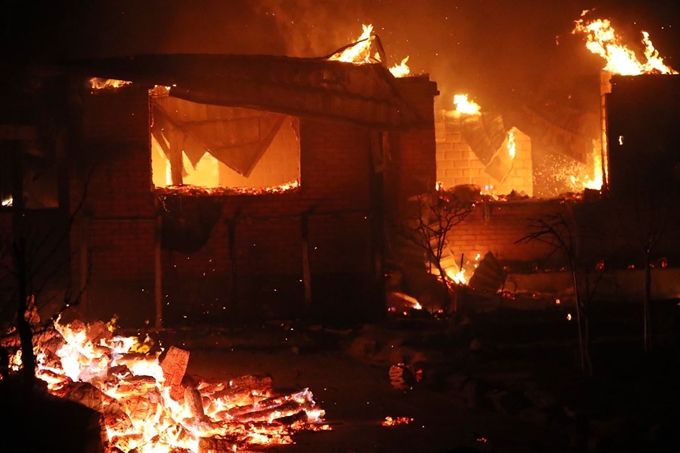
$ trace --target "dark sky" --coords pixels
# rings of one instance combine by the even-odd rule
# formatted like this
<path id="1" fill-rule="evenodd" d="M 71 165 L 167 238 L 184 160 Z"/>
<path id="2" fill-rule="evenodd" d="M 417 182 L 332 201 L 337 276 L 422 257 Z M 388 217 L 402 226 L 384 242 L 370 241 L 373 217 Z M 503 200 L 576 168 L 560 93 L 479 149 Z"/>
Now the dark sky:
<path id="1" fill-rule="evenodd" d="M 2 0 L 4 15 L 4 48 L 11 53 L 55 59 L 72 59 L 162 52 L 280 54 L 295 56 L 325 56 L 360 35 L 362 23 L 372 23 L 381 39 L 391 64 L 410 56 L 409 64 L 414 72 L 427 72 L 439 85 L 445 105 L 454 92 L 467 91 L 487 107 L 505 97 L 579 97 L 574 93 L 583 82 L 597 76 L 601 61 L 587 52 L 581 39 L 569 33 L 583 9 L 597 8 L 592 17 L 610 18 L 631 45 L 640 41 L 640 30 L 646 30 L 668 64 L 680 69 L 680 21 L 674 5 L 678 0 L 635 1 L 620 0 L 335 0 L 112 0 L 31 2 L 24 0 Z"/>

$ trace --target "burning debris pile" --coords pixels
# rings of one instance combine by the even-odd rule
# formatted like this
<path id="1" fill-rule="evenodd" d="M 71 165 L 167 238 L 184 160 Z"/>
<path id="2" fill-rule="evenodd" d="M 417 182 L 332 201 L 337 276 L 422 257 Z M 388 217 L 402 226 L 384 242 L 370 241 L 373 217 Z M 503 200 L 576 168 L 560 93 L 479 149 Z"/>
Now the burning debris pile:
<path id="1" fill-rule="evenodd" d="M 306 388 L 294 394 L 278 395 L 273 393 L 271 376 L 248 375 L 226 382 L 212 381 L 185 374 L 190 352 L 172 347 L 164 354 L 148 337 L 141 342 L 137 337 L 114 336 L 112 327 L 101 322 L 88 325 L 75 322 L 67 326 L 55 324 L 55 331 L 43 336 L 36 348 L 38 362 L 37 377 L 46 382 L 48 391 L 53 395 L 80 403 L 100 413 L 106 452 L 166 453 L 214 453 L 240 451 L 255 446 L 292 443 L 291 435 L 300 430 L 322 430 L 330 428 L 321 422 L 324 412 L 314 402 L 312 393 Z M 14 368 L 20 366 L 20 355 L 13 357 Z"/>
<path id="2" fill-rule="evenodd" d="M 156 187 L 156 193 L 161 196 L 175 195 L 196 196 L 220 196 L 243 195 L 253 195 L 276 194 L 298 190 L 300 186 L 299 180 L 295 180 L 285 184 L 260 188 L 238 187 L 206 187 L 190 185 L 184 185 L 161 187 Z"/>

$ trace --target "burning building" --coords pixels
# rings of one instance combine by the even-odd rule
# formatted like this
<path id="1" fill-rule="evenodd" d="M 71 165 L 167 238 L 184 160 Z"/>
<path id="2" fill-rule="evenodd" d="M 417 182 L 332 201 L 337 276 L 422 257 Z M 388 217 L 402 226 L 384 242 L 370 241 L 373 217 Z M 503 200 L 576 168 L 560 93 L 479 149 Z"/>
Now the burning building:
<path id="1" fill-rule="evenodd" d="M 5 128 L 6 145 L 17 149 L 4 155 L 2 193 L 4 214 L 47 207 L 17 223 L 16 216 L 3 215 L 10 231 L 29 221 L 31 228 L 58 224 L 70 240 L 59 250 L 73 288 L 81 288 L 82 309 L 95 319 L 119 315 L 122 323 L 181 324 L 197 320 L 271 319 L 318 311 L 328 317 L 358 315 L 366 319 L 383 313 L 387 226 L 400 222 L 410 199 L 435 189 L 474 186 L 480 190 L 473 213 L 451 232 L 446 251 L 454 264 L 451 275 L 472 274 L 479 258 L 490 252 L 504 263 L 535 263 L 547 255 L 546 247 L 516 243 L 526 234 L 526 221 L 564 209 L 566 200 L 581 201 L 583 190 L 622 186 L 631 167 L 616 147 L 629 149 L 616 93 L 608 94 L 610 73 L 630 73 L 608 63 L 603 73 L 589 78 L 588 110 L 550 103 L 526 103 L 501 112 L 488 111 L 465 96 L 456 96 L 456 111 L 433 112 L 437 86 L 427 75 L 408 76 L 407 58 L 388 71 L 380 43 L 367 25 L 359 41 L 323 58 L 238 55 L 150 55 L 79 62 L 26 75 L 35 104 L 33 118 Z M 575 31 L 588 35 L 588 47 L 606 57 L 619 54 L 604 22 L 577 22 Z M 646 35 L 647 61 L 660 60 Z M 642 65 L 632 73 L 662 72 L 656 62 L 649 69 Z M 4 88 L 20 107 L 20 94 Z M 612 125 L 605 128 L 608 110 Z"/>
<path id="2" fill-rule="evenodd" d="M 58 167 L 65 170 L 57 177 L 63 228 L 69 228 L 72 287 L 82 288 L 81 311 L 98 320 L 117 314 L 123 323 L 181 324 L 193 320 L 269 319 L 316 312 L 325 316 L 373 317 L 383 312 L 382 295 L 385 224 L 397 215 L 408 196 L 435 189 L 433 98 L 438 91 L 427 75 L 398 79 L 371 53 L 360 62 L 346 52 L 363 48 L 361 42 L 326 58 L 295 58 L 268 56 L 156 55 L 89 61 L 50 69 L 40 74 L 39 93 L 49 90 L 57 98 L 50 114 L 60 116 Z M 11 183 L 3 197 L 13 201 L 6 214 L 30 208 Z"/>

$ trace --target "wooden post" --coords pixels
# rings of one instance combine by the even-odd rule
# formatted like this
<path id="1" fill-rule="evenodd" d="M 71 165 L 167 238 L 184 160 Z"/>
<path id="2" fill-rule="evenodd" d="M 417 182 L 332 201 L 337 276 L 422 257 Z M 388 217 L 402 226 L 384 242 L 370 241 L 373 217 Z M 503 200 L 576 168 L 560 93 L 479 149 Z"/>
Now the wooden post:
<path id="1" fill-rule="evenodd" d="M 170 156 L 169 156 L 171 168 L 172 185 L 181 185 L 183 182 L 183 156 L 184 134 L 182 130 L 174 129 L 170 135 L 171 139 L 170 148 Z"/>
<path id="2" fill-rule="evenodd" d="M 309 213 L 305 211 L 301 215 L 301 234 L 302 256 L 302 268 L 304 291 L 304 302 L 307 309 L 311 308 L 312 301 L 311 284 L 311 275 L 309 255 L 308 223 Z"/>

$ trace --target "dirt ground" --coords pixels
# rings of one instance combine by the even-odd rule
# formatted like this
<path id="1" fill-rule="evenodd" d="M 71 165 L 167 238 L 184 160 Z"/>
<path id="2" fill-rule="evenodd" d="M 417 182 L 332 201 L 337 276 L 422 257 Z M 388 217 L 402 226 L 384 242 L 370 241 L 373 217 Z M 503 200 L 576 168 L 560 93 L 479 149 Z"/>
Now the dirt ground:
<path id="1" fill-rule="evenodd" d="M 266 451 L 298 453 L 315 452 L 359 453 L 404 452 L 444 453 L 471 446 L 482 452 L 510 453 L 613 452 L 641 451 L 658 452 L 680 451 L 680 439 L 675 428 L 680 420 L 675 402 L 678 398 L 678 354 L 642 358 L 635 331 L 605 313 L 612 326 L 600 321 L 591 348 L 597 376 L 586 379 L 580 374 L 574 323 L 567 321 L 561 309 L 555 312 L 523 313 L 497 313 L 477 318 L 452 330 L 449 323 L 428 319 L 404 319 L 339 331 L 315 326 L 302 329 L 285 323 L 236 331 L 194 328 L 162 334 L 159 339 L 164 348 L 173 345 L 192 351 L 187 373 L 223 381 L 248 374 L 271 374 L 276 391 L 289 393 L 309 387 L 325 415 L 330 431 L 296 433 L 293 445 L 271 447 Z M 396 390 L 390 383 L 389 366 L 403 360 L 424 371 L 423 380 L 407 390 Z M 380 424 L 387 416 L 412 418 L 409 424 L 387 427 Z"/>
<path id="2" fill-rule="evenodd" d="M 471 409 L 458 397 L 422 385 L 405 391 L 395 389 L 390 383 L 388 363 L 377 363 L 350 356 L 345 347 L 350 340 L 341 335 L 339 344 L 319 346 L 324 341 L 310 341 L 307 334 L 296 334 L 283 328 L 277 331 L 241 333 L 231 337 L 228 333 L 192 334 L 190 339 L 181 334 L 164 339 L 165 345 L 174 344 L 192 351 L 187 373 L 213 379 L 226 380 L 248 374 L 269 374 L 273 376 L 275 390 L 285 393 L 307 388 L 313 392 L 316 402 L 326 411 L 325 420 L 333 429 L 321 432 L 300 432 L 294 436 L 295 444 L 269 448 L 273 452 L 331 452 L 344 453 L 417 452 L 430 453 L 447 452 L 460 447 L 474 447 L 483 452 L 568 452 L 569 441 L 563 433 L 548 426 L 540 427 L 511 415 L 490 411 Z M 412 423 L 385 428 L 381 423 L 387 416 L 412 418 Z M 361 335 L 353 334 L 354 340 Z"/>
<path id="3" fill-rule="evenodd" d="M 543 432 L 530 424 L 505 415 L 469 410 L 454 399 L 427 389 L 419 389 L 403 392 L 391 387 L 387 368 L 360 363 L 337 352 L 296 354 L 291 351 L 259 352 L 234 350 L 230 351 L 194 351 L 190 359 L 189 372 L 212 378 L 228 379 L 250 373 L 262 374 L 269 373 L 274 377 L 275 387 L 284 392 L 309 387 L 317 402 L 326 412 L 325 420 L 332 426 L 332 431 L 301 433 L 295 436 L 295 445 L 273 448 L 267 451 L 296 452 L 341 452 L 345 453 L 392 452 L 445 452 L 457 447 L 475 445 L 483 451 L 508 452 L 563 451 L 556 433 Z M 410 424 L 390 427 L 380 425 L 386 416 L 414 418 Z M 477 438 L 487 438 L 494 448 L 476 441 Z"/>

